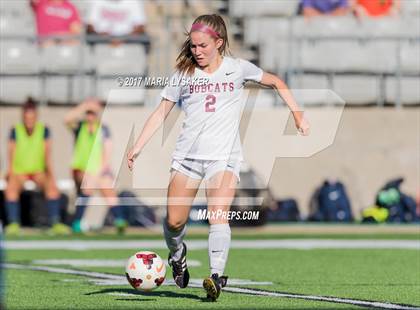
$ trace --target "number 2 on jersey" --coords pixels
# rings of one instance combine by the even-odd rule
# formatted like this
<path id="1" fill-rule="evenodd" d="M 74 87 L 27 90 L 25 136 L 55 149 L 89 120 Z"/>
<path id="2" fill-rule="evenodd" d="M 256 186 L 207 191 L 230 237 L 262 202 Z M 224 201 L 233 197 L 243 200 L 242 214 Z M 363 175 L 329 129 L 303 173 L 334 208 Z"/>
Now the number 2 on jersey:
<path id="1" fill-rule="evenodd" d="M 206 97 L 205 108 L 205 112 L 215 112 L 215 108 L 216 98 L 214 95 L 207 95 Z"/>

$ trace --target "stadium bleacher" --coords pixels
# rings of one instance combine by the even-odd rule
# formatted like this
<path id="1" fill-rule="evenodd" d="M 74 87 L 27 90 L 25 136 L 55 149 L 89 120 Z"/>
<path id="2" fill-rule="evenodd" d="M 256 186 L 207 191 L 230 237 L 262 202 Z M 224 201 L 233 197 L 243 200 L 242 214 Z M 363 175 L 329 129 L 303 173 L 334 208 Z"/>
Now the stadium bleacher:
<path id="1" fill-rule="evenodd" d="M 0 1 L 0 14 L 2 17 L 7 16 L 15 16 L 21 18 L 19 19 L 24 19 L 25 17 L 30 18 L 32 18 L 32 14 L 31 9 L 29 5 L 29 1 L 23 1 L 7 0 L 4 0 Z"/>
<path id="2" fill-rule="evenodd" d="M 87 20 L 88 14 L 89 12 L 90 0 L 72 0 L 71 2 L 75 5 L 82 19 L 83 20 Z"/>
<path id="3" fill-rule="evenodd" d="M 407 78 L 412 85 L 420 85 L 419 52 L 418 48 L 420 25 L 419 13 L 420 1 L 402 1 L 401 17 L 358 20 L 352 16 L 315 18 L 310 20 L 295 16 L 297 9 L 297 1 L 230 1 L 230 17 L 244 19 L 243 33 L 245 46 L 258 47 L 259 55 L 259 64 L 265 69 L 289 77 L 291 88 L 314 88 L 331 87 L 349 103 L 374 103 L 383 104 L 385 97 L 388 103 L 390 98 L 385 89 L 385 85 L 407 85 Z M 391 92 L 402 96 L 393 96 L 394 102 L 411 103 L 420 101 L 415 91 L 411 91 L 409 96 L 400 91 Z M 395 76 L 400 76 L 404 81 L 395 83 Z M 304 104 L 321 103 L 311 99 Z"/>
<path id="4" fill-rule="evenodd" d="M 41 79 L 37 77 L 0 77 L 0 92 L 1 96 L 0 100 L 2 103 L 13 104 L 19 104 L 24 103 L 27 97 L 31 97 L 35 100 L 40 101 L 41 99 L 41 90 L 42 86 Z"/>
<path id="5" fill-rule="evenodd" d="M 146 53 L 143 46 L 128 44 L 120 45 L 117 47 L 111 48 L 107 45 L 99 44 L 94 47 L 94 55 L 96 71 L 99 76 L 103 76 L 112 75 L 112 76 L 125 74 L 140 75 L 146 72 Z"/>
<path id="6" fill-rule="evenodd" d="M 403 77 L 399 80 L 395 77 L 390 77 L 386 79 L 385 90 L 386 88 L 386 96 L 385 98 L 387 103 L 392 103 L 396 102 L 397 98 L 400 96 L 403 103 L 407 105 L 419 105 L 420 92 L 419 81 L 418 77 Z"/>
<path id="7" fill-rule="evenodd" d="M 22 15 L 15 16 L 11 14 L 7 15 L 1 15 L 0 24 L 0 34 L 2 37 L 6 36 L 35 37 L 35 28 L 33 22 L 32 16 Z M 0 12 L 3 14 L 5 12 Z M 15 1 L 18 2 L 20 1 Z"/>
<path id="8" fill-rule="evenodd" d="M 229 13 L 231 17 L 237 18 L 241 18 L 251 16 L 281 16 L 290 17 L 296 14 L 297 10 L 297 0 L 284 0 L 280 1 L 264 0 L 237 0 L 235 1 L 229 1 Z"/>
<path id="9" fill-rule="evenodd" d="M 62 45 L 56 44 L 42 47 L 41 51 L 41 55 L 43 71 L 53 74 L 59 74 L 82 73 L 88 71 L 92 66 L 92 58 L 89 50 L 86 46 L 77 44 L 71 45 L 70 44 Z"/>
<path id="10" fill-rule="evenodd" d="M 0 56 L 0 70 L 1 74 L 20 74 L 24 75 L 33 74 L 39 74 L 41 67 L 41 60 L 38 48 L 35 44 L 27 41 L 17 40 L 0 40 L 0 47 L 1 51 Z"/>
<path id="11" fill-rule="evenodd" d="M 420 14 L 420 1 L 404 1 L 403 5 L 401 6 L 402 14 L 405 16 L 410 15 L 417 16 L 417 18 Z"/>
<path id="12" fill-rule="evenodd" d="M 45 95 L 48 99 L 50 103 L 57 104 L 62 104 L 64 105 L 69 103 L 76 104 L 80 102 L 86 98 L 93 96 L 94 92 L 94 81 L 92 77 L 86 76 L 77 76 L 73 77 L 67 76 L 54 76 L 46 78 L 46 91 Z"/>
<path id="13" fill-rule="evenodd" d="M 0 102 L 4 104 L 16 104 L 24 102 L 28 96 L 45 103 L 76 103 L 88 96 L 98 95 L 106 97 L 109 91 L 106 87 L 116 88 L 115 77 L 119 75 L 144 75 L 147 71 L 147 58 L 145 46 L 138 44 L 123 45 L 118 47 L 113 47 L 103 44 L 99 44 L 93 47 L 85 43 L 85 39 L 81 37 L 81 42 L 74 44 L 55 44 L 43 46 L 37 43 L 36 30 L 33 14 L 28 1 L 1 0 L 0 13 L 0 87 L 1 91 Z M 90 1 L 72 1 L 78 9 L 83 21 L 87 17 Z M 142 103 L 141 96 L 135 103 Z M 107 82 L 103 79 L 113 79 Z M 134 102 L 131 98 L 128 102 Z"/>

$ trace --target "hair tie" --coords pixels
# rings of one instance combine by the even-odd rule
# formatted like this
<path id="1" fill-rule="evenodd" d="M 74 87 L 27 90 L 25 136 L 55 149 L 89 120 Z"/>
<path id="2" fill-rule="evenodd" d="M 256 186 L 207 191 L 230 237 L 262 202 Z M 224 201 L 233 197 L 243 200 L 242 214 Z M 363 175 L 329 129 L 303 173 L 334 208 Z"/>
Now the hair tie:
<path id="1" fill-rule="evenodd" d="M 212 29 L 212 28 L 207 25 L 199 23 L 195 23 L 193 24 L 192 25 L 190 33 L 191 32 L 196 31 L 200 31 L 208 34 L 213 37 L 218 38 L 220 37 L 220 34 Z"/>

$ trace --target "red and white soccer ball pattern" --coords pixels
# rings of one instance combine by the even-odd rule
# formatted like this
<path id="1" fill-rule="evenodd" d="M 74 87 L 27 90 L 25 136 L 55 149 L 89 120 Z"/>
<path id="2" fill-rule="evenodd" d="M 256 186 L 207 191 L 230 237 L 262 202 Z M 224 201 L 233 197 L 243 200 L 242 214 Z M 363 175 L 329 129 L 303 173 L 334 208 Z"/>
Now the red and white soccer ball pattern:
<path id="1" fill-rule="evenodd" d="M 159 255 L 153 252 L 149 251 L 142 251 L 136 253 L 128 259 L 126 266 L 126 276 L 128 281 L 133 288 L 137 290 L 144 291 L 149 291 L 154 289 L 160 286 L 165 280 L 166 268 L 165 264 Z"/>

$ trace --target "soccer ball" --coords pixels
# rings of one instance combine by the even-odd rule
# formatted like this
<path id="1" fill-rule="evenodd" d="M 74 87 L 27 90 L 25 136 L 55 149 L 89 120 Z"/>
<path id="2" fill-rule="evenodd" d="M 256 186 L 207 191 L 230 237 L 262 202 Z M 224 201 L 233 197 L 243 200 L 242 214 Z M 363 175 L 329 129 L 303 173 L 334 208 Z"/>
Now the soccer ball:
<path id="1" fill-rule="evenodd" d="M 165 264 L 159 255 L 153 252 L 149 251 L 142 251 L 136 253 L 128 259 L 126 266 L 126 276 L 128 281 L 133 288 L 140 291 L 150 291 L 160 286 L 164 282 L 165 278 L 166 268 Z"/>

